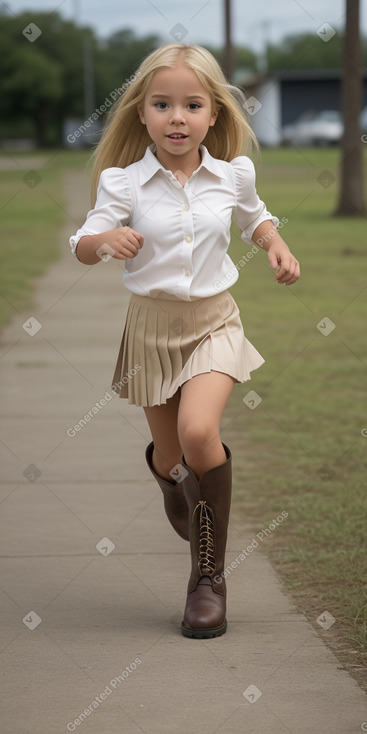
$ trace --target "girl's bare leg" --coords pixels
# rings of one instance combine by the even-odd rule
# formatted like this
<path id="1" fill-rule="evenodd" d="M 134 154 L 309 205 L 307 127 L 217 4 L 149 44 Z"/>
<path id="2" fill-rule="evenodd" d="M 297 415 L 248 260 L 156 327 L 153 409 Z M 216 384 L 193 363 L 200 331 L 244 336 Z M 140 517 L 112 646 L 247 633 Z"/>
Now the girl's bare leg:
<path id="1" fill-rule="evenodd" d="M 233 378 L 221 372 L 212 371 L 195 376 L 187 381 L 176 394 L 163 405 L 144 408 L 154 443 L 153 467 L 157 474 L 167 479 L 172 479 L 170 472 L 175 465 L 181 463 L 183 453 L 186 461 L 199 478 L 206 470 L 223 463 L 226 459 L 220 436 L 220 420 L 235 383 Z"/>
<path id="2" fill-rule="evenodd" d="M 178 438 L 177 425 L 178 410 L 180 398 L 180 390 L 178 390 L 174 396 L 168 400 L 166 404 L 144 408 L 145 413 L 151 432 L 154 445 L 154 450 L 152 460 L 154 470 L 159 476 L 172 481 L 172 477 L 169 472 L 178 464 L 182 462 L 182 449 Z"/>
<path id="3" fill-rule="evenodd" d="M 181 396 L 178 409 L 177 431 L 179 443 L 182 449 L 186 462 L 199 478 L 209 469 L 224 463 L 226 456 L 220 437 L 220 420 L 235 383 L 235 379 L 224 373 L 213 371 L 195 376 L 181 386 Z"/>

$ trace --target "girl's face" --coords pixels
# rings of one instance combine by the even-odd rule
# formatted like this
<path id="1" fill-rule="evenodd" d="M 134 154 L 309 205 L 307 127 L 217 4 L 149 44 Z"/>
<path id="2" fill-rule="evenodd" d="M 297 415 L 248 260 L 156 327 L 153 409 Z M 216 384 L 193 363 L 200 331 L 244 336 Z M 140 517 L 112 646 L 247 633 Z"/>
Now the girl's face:
<path id="1" fill-rule="evenodd" d="M 167 168 L 182 166 L 182 161 L 198 161 L 198 150 L 207 133 L 209 127 L 214 125 L 217 117 L 219 108 L 213 111 L 211 97 L 199 80 L 194 71 L 183 63 L 178 63 L 174 68 L 166 67 L 155 72 L 146 94 L 143 106 L 138 109 L 141 122 L 145 125 L 151 138 L 156 145 L 158 160 Z"/>

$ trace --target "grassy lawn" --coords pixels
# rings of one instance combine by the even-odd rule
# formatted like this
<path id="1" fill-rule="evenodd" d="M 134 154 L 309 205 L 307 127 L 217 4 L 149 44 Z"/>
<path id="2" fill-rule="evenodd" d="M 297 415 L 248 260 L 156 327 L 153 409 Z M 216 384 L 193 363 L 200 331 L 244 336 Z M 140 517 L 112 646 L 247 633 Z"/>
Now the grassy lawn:
<path id="1" fill-rule="evenodd" d="M 281 233 L 301 263 L 301 281 L 289 288 L 275 284 L 266 254 L 260 251 L 239 270 L 239 278 L 232 292 L 240 307 L 246 334 L 267 361 L 253 376 L 251 381 L 234 389 L 227 414 L 228 425 L 222 435 L 235 447 L 235 507 L 254 529 L 254 534 L 263 530 L 284 510 L 289 516 L 263 539 L 260 545 L 278 571 L 299 607 L 336 651 L 347 648 L 350 654 L 346 663 L 351 672 L 365 664 L 367 651 L 367 524 L 366 461 L 367 438 L 360 433 L 367 425 L 365 406 L 367 353 L 366 336 L 367 252 L 366 221 L 332 218 L 337 195 L 338 151 L 264 151 L 258 170 L 258 191 L 271 211 L 288 220 Z M 236 264 L 252 248 L 240 240 L 235 228 L 230 253 Z M 257 407 L 244 405 L 242 398 L 252 389 L 262 398 Z M 337 620 L 327 631 L 316 620 L 326 610 Z"/>
<path id="2" fill-rule="evenodd" d="M 48 265 L 58 257 L 60 252 L 59 231 L 65 219 L 61 174 L 64 167 L 85 165 L 86 157 L 85 153 L 78 154 L 53 151 L 49 152 L 7 155 L 3 154 L 0 159 L 0 222 L 2 235 L 0 245 L 1 263 L 0 286 L 0 327 L 4 326 L 15 313 L 32 307 L 32 295 L 34 280 L 46 270 Z"/>
<path id="3" fill-rule="evenodd" d="M 248 262 L 239 267 L 239 278 L 232 292 L 240 307 L 246 334 L 267 361 L 253 376 L 251 381 L 235 388 L 225 415 L 223 438 L 234 449 L 234 508 L 253 529 L 255 537 L 284 511 L 288 516 L 260 542 L 257 552 L 266 552 L 296 603 L 353 674 L 365 663 L 367 652 L 367 549 L 366 534 L 367 498 L 365 489 L 367 438 L 360 433 L 367 427 L 365 406 L 366 348 L 367 245 L 365 220 L 334 219 L 331 215 L 336 205 L 339 152 L 335 150 L 310 150 L 298 152 L 287 150 L 264 151 L 258 166 L 258 191 L 272 212 L 285 220 L 282 235 L 301 262 L 302 279 L 289 289 L 273 283 L 274 276 L 262 251 L 247 257 L 252 247 L 242 242 L 235 227 L 230 253 L 235 264 L 246 257 Z M 43 165 L 36 170 L 41 180 L 25 180 L 26 167 L 12 171 L 0 170 L 0 211 L 2 231 L 2 251 L 0 325 L 5 324 L 15 312 L 31 307 L 34 281 L 60 253 L 58 233 L 65 219 L 61 176 L 64 167 L 85 166 L 88 153 L 42 153 Z M 257 407 L 248 407 L 242 400 L 251 389 L 262 398 Z M 326 631 L 316 621 L 325 610 L 336 620 Z"/>

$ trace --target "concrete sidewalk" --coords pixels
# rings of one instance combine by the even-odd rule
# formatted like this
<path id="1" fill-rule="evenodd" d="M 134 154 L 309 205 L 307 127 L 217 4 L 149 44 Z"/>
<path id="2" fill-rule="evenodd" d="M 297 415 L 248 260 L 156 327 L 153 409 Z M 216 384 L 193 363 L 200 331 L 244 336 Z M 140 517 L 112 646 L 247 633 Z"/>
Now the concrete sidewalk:
<path id="1" fill-rule="evenodd" d="M 0 661 L 2 676 L 1 734 L 55 734 L 75 730 L 100 734 L 243 734 L 356 734 L 367 729 L 367 698 L 302 615 L 296 612 L 266 557 L 258 549 L 236 568 L 228 581 L 228 633 L 221 638 L 204 641 L 182 638 L 180 628 L 190 565 L 188 544 L 176 536 L 165 518 L 161 493 L 145 465 L 144 451 L 150 437 L 143 411 L 108 393 L 128 301 L 120 281 L 119 263 L 112 261 L 87 269 L 69 255 L 67 239 L 83 219 L 89 203 L 83 177 L 73 172 L 64 183 L 69 195 L 69 220 L 62 235 L 65 254 L 39 283 L 36 310 L 17 315 L 1 336 L 1 463 L 1 618 Z M 232 515 L 226 563 L 230 563 L 252 540 L 253 533 Z M 78 431 L 75 427 L 89 410 L 94 417 Z"/>

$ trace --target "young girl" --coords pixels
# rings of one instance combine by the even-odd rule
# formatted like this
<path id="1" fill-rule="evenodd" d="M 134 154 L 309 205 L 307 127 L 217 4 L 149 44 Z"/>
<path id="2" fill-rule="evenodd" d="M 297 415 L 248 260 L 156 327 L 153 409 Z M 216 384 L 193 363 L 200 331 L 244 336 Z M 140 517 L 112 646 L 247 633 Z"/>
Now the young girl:
<path id="1" fill-rule="evenodd" d="M 223 571 L 231 496 L 231 452 L 220 439 L 220 419 L 235 383 L 250 380 L 250 373 L 265 361 L 245 337 L 237 306 L 228 290 L 238 278 L 238 271 L 228 255 L 232 213 L 241 229 L 243 241 L 254 243 L 266 250 L 278 283 L 292 285 L 300 276 L 299 264 L 275 229 L 279 221 L 268 212 L 256 193 L 254 166 L 243 150 L 255 138 L 244 116 L 241 92 L 228 84 L 213 56 L 202 47 L 170 42 L 152 53 L 142 63 L 134 80 L 110 113 L 109 122 L 96 151 L 93 185 L 93 206 L 82 228 L 69 241 L 80 262 L 93 265 L 108 255 L 126 262 L 122 281 L 131 294 L 113 385 L 121 397 L 144 409 L 153 439 L 145 452 L 148 465 L 163 492 L 166 513 L 177 534 L 190 541 L 192 563 L 181 633 L 191 638 L 212 638 L 226 632 L 226 591 Z"/>

